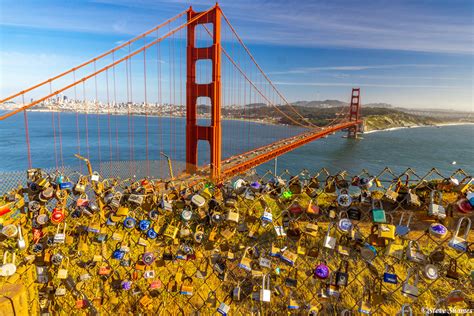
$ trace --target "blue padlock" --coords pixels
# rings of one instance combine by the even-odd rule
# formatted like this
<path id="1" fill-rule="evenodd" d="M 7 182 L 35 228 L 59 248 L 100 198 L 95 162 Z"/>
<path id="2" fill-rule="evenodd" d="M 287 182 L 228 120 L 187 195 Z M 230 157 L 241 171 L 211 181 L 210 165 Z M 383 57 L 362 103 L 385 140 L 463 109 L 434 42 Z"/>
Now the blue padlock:
<path id="1" fill-rule="evenodd" d="M 145 231 L 149 229 L 151 224 L 152 223 L 148 220 L 140 220 L 139 225 L 138 225 L 140 230 L 143 231 Z"/>
<path id="2" fill-rule="evenodd" d="M 130 217 L 126 217 L 124 220 L 123 224 L 125 228 L 131 228 L 135 227 L 136 223 L 136 220 L 134 218 Z"/>
<path id="3" fill-rule="evenodd" d="M 122 260 L 125 254 L 125 252 L 119 249 L 116 249 L 112 254 L 112 258 L 118 260 Z"/>
<path id="4" fill-rule="evenodd" d="M 388 271 L 390 266 L 389 265 L 385 265 L 385 270 L 383 276 L 383 281 L 387 283 L 396 284 L 398 283 L 398 277 L 395 273 L 391 273 Z M 391 267 L 392 269 L 393 270 L 393 267 Z M 395 271 L 391 271 L 393 272 Z"/>
<path id="5" fill-rule="evenodd" d="M 63 190 L 69 190 L 73 188 L 73 186 L 72 182 L 61 182 L 63 183 L 59 183 L 59 188 Z"/>
<path id="6" fill-rule="evenodd" d="M 147 237 L 151 239 L 156 239 L 158 234 L 157 233 L 153 228 L 152 228 L 148 230 L 147 233 Z"/>

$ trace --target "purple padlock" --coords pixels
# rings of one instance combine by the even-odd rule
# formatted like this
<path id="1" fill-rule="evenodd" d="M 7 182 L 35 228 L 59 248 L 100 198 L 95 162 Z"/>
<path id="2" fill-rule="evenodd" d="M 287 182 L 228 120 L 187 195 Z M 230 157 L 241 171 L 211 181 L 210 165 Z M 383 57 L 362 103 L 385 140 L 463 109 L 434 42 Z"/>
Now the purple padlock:
<path id="1" fill-rule="evenodd" d="M 121 282 L 121 286 L 123 290 L 130 290 L 132 286 L 132 282 L 128 280 L 125 280 Z"/>
<path id="2" fill-rule="evenodd" d="M 314 270 L 314 276 L 320 279 L 325 279 L 329 277 L 329 273 L 330 273 L 328 266 L 324 263 L 320 263 L 319 266 L 318 264 Z"/>
<path id="3" fill-rule="evenodd" d="M 436 237 L 441 238 L 445 237 L 446 236 L 448 232 L 447 228 L 443 225 L 439 223 L 434 223 L 430 225 L 429 229 L 430 233 Z"/>

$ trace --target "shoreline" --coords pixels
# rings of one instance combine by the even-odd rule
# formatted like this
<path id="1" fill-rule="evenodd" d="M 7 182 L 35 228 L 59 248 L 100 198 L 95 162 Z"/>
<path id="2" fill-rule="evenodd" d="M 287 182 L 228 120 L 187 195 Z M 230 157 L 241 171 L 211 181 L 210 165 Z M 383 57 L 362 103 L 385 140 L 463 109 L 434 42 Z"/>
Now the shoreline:
<path id="1" fill-rule="evenodd" d="M 65 111 L 38 109 L 32 109 L 28 110 L 31 112 L 52 113 L 52 112 L 57 113 L 78 114 L 101 115 L 108 115 L 109 113 L 101 112 L 98 113 L 81 111 L 77 112 L 69 111 Z M 226 121 L 243 121 L 262 124 L 269 125 L 274 125 L 289 126 L 284 124 L 278 124 L 272 121 L 268 120 L 251 119 L 237 118 L 221 118 L 221 120 Z M 163 115 L 149 114 L 148 115 L 140 113 L 130 113 L 131 115 L 136 116 L 144 117 L 148 116 L 149 117 L 166 118 L 187 119 L 183 116 Z M 111 115 L 123 116 L 127 116 L 129 113 L 110 113 Z M 209 117 L 199 117 L 198 115 L 197 119 L 199 120 L 212 119 Z"/>
<path id="2" fill-rule="evenodd" d="M 392 127 L 384 129 L 378 129 L 367 131 L 365 131 L 361 134 L 369 134 L 379 132 L 385 132 L 398 130 L 405 129 L 415 128 L 432 127 L 438 127 L 453 126 L 470 125 L 474 125 L 474 122 L 453 122 L 451 123 L 444 123 L 425 125 L 418 125 L 408 126 Z"/>

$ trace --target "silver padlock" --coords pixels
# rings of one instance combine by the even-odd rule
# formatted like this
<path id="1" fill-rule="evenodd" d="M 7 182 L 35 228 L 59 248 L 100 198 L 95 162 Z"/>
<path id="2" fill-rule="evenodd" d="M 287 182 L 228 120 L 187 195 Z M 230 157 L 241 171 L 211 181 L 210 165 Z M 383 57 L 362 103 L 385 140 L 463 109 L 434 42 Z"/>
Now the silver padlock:
<path id="1" fill-rule="evenodd" d="M 226 316 L 228 315 L 230 310 L 230 306 L 229 304 L 231 303 L 232 299 L 229 294 L 229 296 L 226 297 L 223 302 L 221 302 L 217 309 L 217 313 L 218 311 L 221 315 Z"/>
<path id="2" fill-rule="evenodd" d="M 56 234 L 55 234 L 53 239 L 54 243 L 64 243 L 65 241 L 66 234 L 66 230 L 67 224 L 65 223 L 63 223 L 64 225 L 61 233 L 61 224 L 62 223 L 58 224 Z"/>
<path id="3" fill-rule="evenodd" d="M 441 192 L 436 190 L 432 190 L 430 194 L 430 203 L 428 211 L 428 215 L 431 216 L 437 217 L 441 219 L 445 218 L 446 217 L 446 213 L 445 209 L 442 205 L 442 194 Z"/>
<path id="4" fill-rule="evenodd" d="M 0 276 L 5 276 L 3 277 L 11 276 L 15 274 L 17 269 L 16 262 L 16 254 L 5 250 L 3 257 L 3 263 L 1 267 L 0 265 Z M 10 261 L 8 261 L 8 258 L 10 254 Z"/>
<path id="5" fill-rule="evenodd" d="M 469 233 L 471 229 L 471 219 L 467 217 L 461 217 L 458 221 L 456 230 L 451 240 L 449 241 L 448 246 L 458 251 L 462 252 L 466 252 L 468 248 L 468 241 L 467 243 Z M 463 222 L 464 222 L 465 219 L 467 222 L 463 237 L 459 237 L 459 233 Z"/>
<path id="6" fill-rule="evenodd" d="M 407 259 L 414 262 L 421 263 L 425 261 L 425 256 L 421 250 L 421 248 L 418 242 L 413 240 L 410 240 L 406 251 Z"/>
<path id="7" fill-rule="evenodd" d="M 26 243 L 24 239 L 22 234 L 22 230 L 20 225 L 18 225 L 18 236 L 17 245 L 20 250 L 24 250 L 26 247 Z"/>
<path id="8" fill-rule="evenodd" d="M 416 298 L 419 296 L 419 291 L 418 286 L 417 288 L 419 278 L 418 273 L 419 272 L 415 272 L 415 276 L 414 283 L 410 285 L 409 281 L 413 272 L 413 268 L 411 268 L 407 270 L 407 276 L 404 282 L 401 290 L 402 294 L 409 297 Z"/>
<path id="9" fill-rule="evenodd" d="M 328 229 L 325 237 L 323 243 L 323 247 L 330 249 L 334 249 L 335 248 L 337 239 L 334 237 L 330 236 L 330 232 L 332 227 L 332 223 L 331 222 L 328 226 Z"/>
<path id="10" fill-rule="evenodd" d="M 270 302 L 271 298 L 270 280 L 270 276 L 268 274 L 264 274 L 262 280 L 262 288 L 260 291 L 260 301 L 265 302 Z"/>

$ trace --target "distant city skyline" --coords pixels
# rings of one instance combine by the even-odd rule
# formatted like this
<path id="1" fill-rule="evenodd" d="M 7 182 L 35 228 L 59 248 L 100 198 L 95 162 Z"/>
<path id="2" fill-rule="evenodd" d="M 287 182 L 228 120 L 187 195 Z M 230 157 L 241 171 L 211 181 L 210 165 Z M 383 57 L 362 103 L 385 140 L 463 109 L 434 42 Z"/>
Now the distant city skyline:
<path id="1" fill-rule="evenodd" d="M 439 1 L 382 1 L 364 2 L 354 5 L 353 1 L 277 1 L 251 0 L 233 1 L 228 0 L 218 2 L 262 67 L 290 101 L 335 99 L 347 101 L 352 86 L 362 87 L 362 103 L 384 102 L 397 106 L 416 108 L 451 108 L 456 110 L 473 111 L 474 71 L 474 51 L 473 2 L 465 0 Z M 0 5 L 0 41 L 2 48 L 0 52 L 0 97 L 5 97 L 76 65 L 109 49 L 156 25 L 187 8 L 190 4 L 198 11 L 214 5 L 215 1 L 149 0 L 134 1 L 112 0 L 74 1 L 18 1 L 4 0 Z"/>

